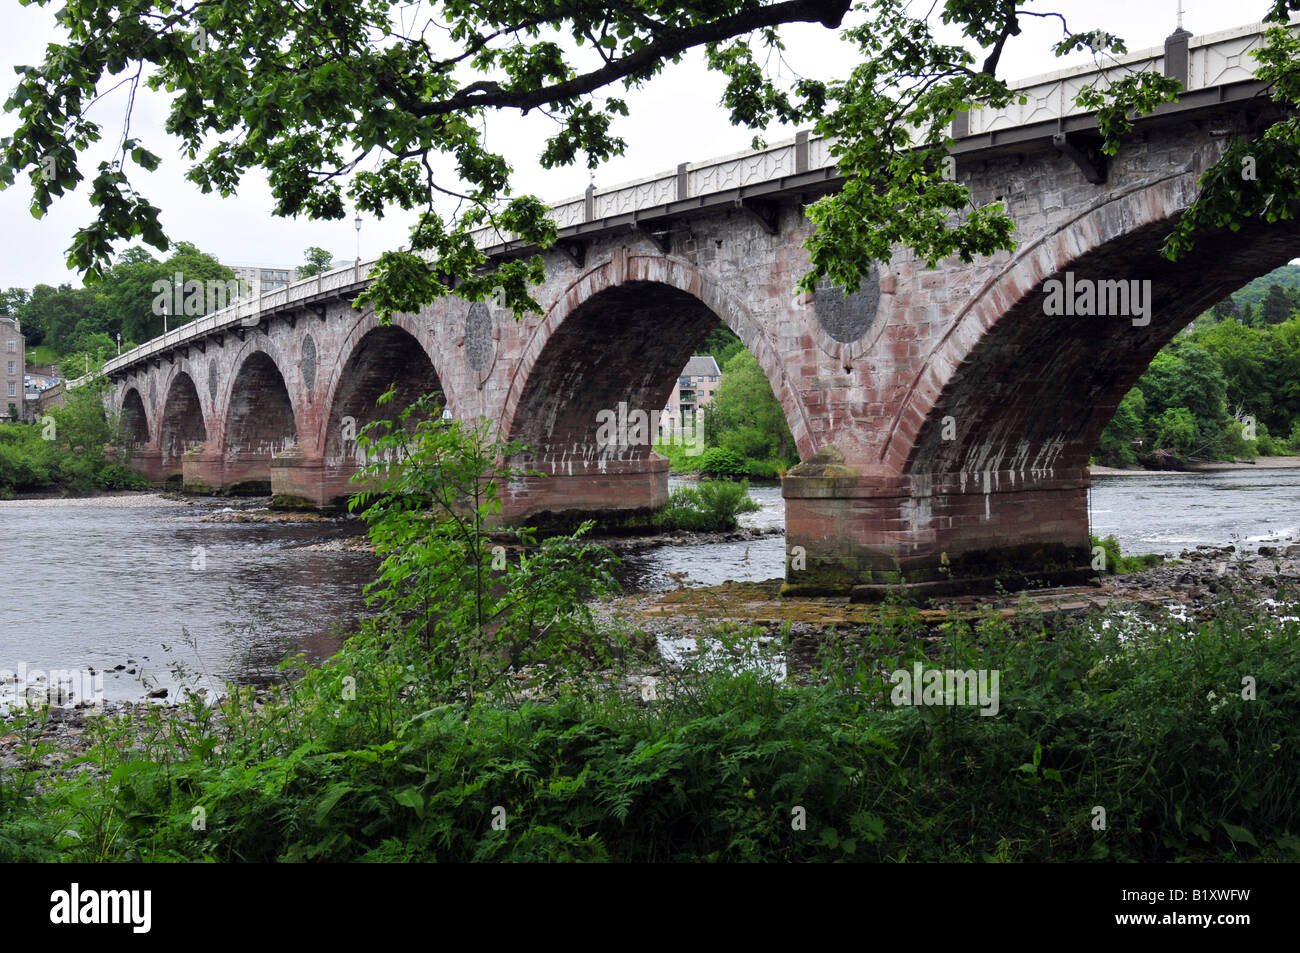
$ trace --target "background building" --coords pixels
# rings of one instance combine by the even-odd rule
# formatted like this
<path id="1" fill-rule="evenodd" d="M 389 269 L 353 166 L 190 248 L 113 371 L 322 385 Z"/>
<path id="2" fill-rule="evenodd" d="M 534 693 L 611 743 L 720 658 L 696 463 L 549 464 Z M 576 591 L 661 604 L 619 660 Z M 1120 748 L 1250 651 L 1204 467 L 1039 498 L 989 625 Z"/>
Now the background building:
<path id="1" fill-rule="evenodd" d="M 25 369 L 25 339 L 16 320 L 8 315 L 0 315 L 0 421 L 26 420 L 24 379 Z"/>
<path id="2" fill-rule="evenodd" d="M 682 421 L 683 412 L 689 411 L 693 422 L 696 413 L 712 401 L 720 382 L 721 374 L 718 364 L 712 356 L 692 356 L 679 376 L 677 387 L 673 390 L 665 411 L 673 420 Z"/>
<path id="3" fill-rule="evenodd" d="M 255 296 L 284 287 L 297 279 L 297 268 L 270 268 L 258 266 L 233 266 L 228 266 L 241 281 L 250 289 L 249 293 Z"/>

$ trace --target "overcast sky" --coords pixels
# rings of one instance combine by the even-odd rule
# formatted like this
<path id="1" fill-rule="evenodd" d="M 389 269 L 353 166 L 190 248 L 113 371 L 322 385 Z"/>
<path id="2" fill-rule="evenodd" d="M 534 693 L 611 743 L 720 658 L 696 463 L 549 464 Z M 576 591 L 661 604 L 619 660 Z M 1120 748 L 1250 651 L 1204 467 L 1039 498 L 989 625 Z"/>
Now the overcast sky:
<path id="1" fill-rule="evenodd" d="M 164 160 L 153 175 L 128 166 L 133 185 L 162 210 L 162 225 L 173 240 L 188 240 L 230 265 L 297 266 L 309 244 L 323 246 L 341 260 L 355 257 L 358 241 L 352 217 L 336 222 L 275 218 L 265 177 L 256 171 L 246 176 L 238 196 L 230 199 L 202 195 L 183 177 L 188 164 L 162 130 L 168 99 L 142 88 L 136 99 L 130 132 Z M 614 128 L 628 143 L 627 154 L 596 171 L 598 189 L 672 169 L 680 162 L 697 162 L 748 148 L 754 131 L 730 126 L 719 103 L 723 79 L 705 70 L 698 54 L 627 97 L 632 113 Z M 31 186 L 23 175 L 14 186 L 0 193 L 0 219 L 4 224 L 4 254 L 0 256 L 0 288 L 81 281 L 65 264 L 66 251 L 76 230 L 91 220 L 87 183 L 55 203 L 44 220 L 30 215 Z M 489 146 L 500 149 L 516 167 L 516 191 L 531 192 L 553 202 L 582 193 L 590 178 L 585 167 L 545 171 L 535 161 L 551 122 L 540 115 L 523 119 L 502 114 L 489 120 Z M 1131 50 L 1160 46 L 1175 26 L 1178 0 L 1061 0 L 1033 4 L 1030 8 L 1065 12 L 1073 30 L 1102 27 L 1123 36 Z M 39 65 L 46 43 L 56 39 L 54 7 L 20 6 L 17 0 L 0 0 L 5 36 L 0 65 L 6 94 L 12 89 L 15 64 Z M 847 75 L 854 59 L 851 46 L 821 26 L 801 25 L 784 28 L 787 64 L 800 74 L 825 78 Z M 1014 79 L 1088 61 L 1087 55 L 1059 61 L 1049 51 L 1061 31 L 1054 21 L 1028 18 L 1024 34 L 1007 47 L 1002 74 Z M 1266 0 L 1183 0 L 1185 27 L 1198 35 L 1255 22 L 1269 9 Z M 113 151 L 126 109 L 125 89 L 102 98 L 90 116 L 104 127 L 103 148 L 83 158 L 83 175 Z M 390 216 L 381 221 L 366 216 L 360 234 L 360 254 L 367 259 L 406 242 L 407 216 Z M 0 115 L 0 136 L 13 133 L 14 117 Z M 769 142 L 792 136 L 794 129 L 768 129 Z"/>

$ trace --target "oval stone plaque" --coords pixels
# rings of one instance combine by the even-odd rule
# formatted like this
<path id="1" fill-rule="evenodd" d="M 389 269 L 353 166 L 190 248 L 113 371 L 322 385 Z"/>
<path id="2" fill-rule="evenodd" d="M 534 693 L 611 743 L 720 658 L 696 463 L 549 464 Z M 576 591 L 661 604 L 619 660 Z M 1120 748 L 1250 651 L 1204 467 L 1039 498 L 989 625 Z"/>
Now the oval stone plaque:
<path id="1" fill-rule="evenodd" d="M 486 371 L 491 365 L 493 354 L 492 327 L 492 318 L 489 306 L 483 302 L 472 302 L 465 318 L 465 344 L 467 360 L 471 368 L 480 373 Z"/>
<path id="2" fill-rule="evenodd" d="M 819 284 L 814 294 L 814 305 L 818 322 L 832 339 L 841 343 L 850 343 L 860 340 L 871 328 L 877 312 L 881 293 L 878 270 L 873 266 L 869 278 L 863 281 L 858 291 L 845 295 L 841 286 L 834 286 L 825 281 Z"/>
<path id="3" fill-rule="evenodd" d="M 315 342 L 311 335 L 307 334 L 303 339 L 301 354 L 301 370 L 305 386 L 309 390 L 313 390 L 316 377 L 317 363 L 317 354 Z"/>

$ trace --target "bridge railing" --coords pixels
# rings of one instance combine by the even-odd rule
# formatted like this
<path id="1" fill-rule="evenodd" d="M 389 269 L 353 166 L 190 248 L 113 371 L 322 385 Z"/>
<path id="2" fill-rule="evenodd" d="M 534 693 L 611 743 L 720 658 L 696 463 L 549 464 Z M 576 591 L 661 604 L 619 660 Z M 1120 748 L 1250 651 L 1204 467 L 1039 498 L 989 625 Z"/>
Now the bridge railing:
<path id="1" fill-rule="evenodd" d="M 807 132 L 756 151 L 750 150 L 696 164 L 682 163 L 677 169 L 560 201 L 551 207 L 551 217 L 560 229 L 667 205 L 675 201 L 741 188 L 804 172 L 828 169 L 836 163 L 830 153 L 832 141 Z M 1123 73 L 1136 70 L 1166 70 L 1166 49 L 1153 48 L 1111 59 L 1102 66 L 1086 65 L 1026 79 L 1015 86 L 1026 96 L 1026 103 L 995 109 L 976 109 L 967 114 L 965 135 L 976 135 L 1085 113 L 1074 101 L 1082 86 L 1094 82 L 1104 87 Z M 269 309 L 358 286 L 376 263 L 372 260 L 301 280 L 281 289 L 248 298 L 174 330 L 106 363 L 106 372 L 124 368 L 197 337 L 244 325 Z M 1264 25 L 1258 23 L 1188 39 L 1186 57 L 1186 89 L 1191 91 L 1253 79 L 1253 61 L 1249 53 L 1263 44 Z M 470 233 L 477 247 L 484 249 L 504 246 L 518 237 L 487 226 Z"/>
<path id="2" fill-rule="evenodd" d="M 1076 105 L 1077 94 L 1088 84 L 1104 90 L 1116 79 L 1130 72 L 1149 70 L 1165 73 L 1168 66 L 1182 69 L 1182 64 L 1166 63 L 1166 48 L 1149 48 L 1118 57 L 1109 57 L 1100 65 L 1084 65 L 1027 78 L 1017 82 L 1015 88 L 1026 97 L 1026 104 L 1015 103 L 1000 109 L 974 109 L 969 112 L 968 134 L 973 135 L 1083 114 L 1088 111 Z M 1185 92 L 1253 80 L 1255 59 L 1248 54 L 1264 44 L 1265 24 L 1257 23 L 1189 38 L 1187 42 Z M 1300 21 L 1292 20 L 1293 27 Z"/>

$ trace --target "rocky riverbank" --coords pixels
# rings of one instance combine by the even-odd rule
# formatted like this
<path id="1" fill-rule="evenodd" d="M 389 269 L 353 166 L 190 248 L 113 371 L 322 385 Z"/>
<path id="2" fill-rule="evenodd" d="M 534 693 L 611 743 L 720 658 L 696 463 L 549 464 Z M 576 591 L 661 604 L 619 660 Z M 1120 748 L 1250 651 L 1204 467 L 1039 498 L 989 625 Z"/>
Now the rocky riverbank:
<path id="1" fill-rule="evenodd" d="M 1131 469 L 1114 468 L 1096 465 L 1090 467 L 1090 473 L 1094 476 L 1116 476 L 1233 471 L 1238 470 L 1275 470 L 1300 469 L 1300 456 L 1274 456 L 1272 457 L 1260 457 L 1253 461 L 1207 461 L 1186 462 L 1177 467 L 1139 467 Z"/>

